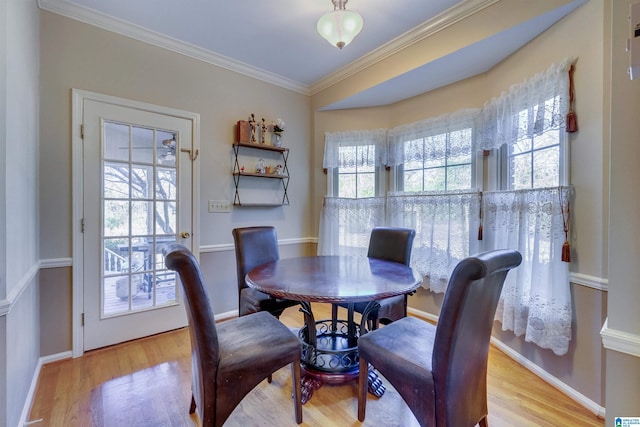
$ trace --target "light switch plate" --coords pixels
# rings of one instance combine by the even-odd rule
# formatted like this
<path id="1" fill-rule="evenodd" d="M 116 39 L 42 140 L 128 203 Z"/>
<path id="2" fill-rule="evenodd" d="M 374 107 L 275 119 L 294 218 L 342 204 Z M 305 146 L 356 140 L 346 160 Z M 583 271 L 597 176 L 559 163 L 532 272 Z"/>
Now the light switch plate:
<path id="1" fill-rule="evenodd" d="M 231 210 L 231 205 L 229 200 L 209 200 L 208 203 L 208 212 L 213 213 L 229 213 Z"/>

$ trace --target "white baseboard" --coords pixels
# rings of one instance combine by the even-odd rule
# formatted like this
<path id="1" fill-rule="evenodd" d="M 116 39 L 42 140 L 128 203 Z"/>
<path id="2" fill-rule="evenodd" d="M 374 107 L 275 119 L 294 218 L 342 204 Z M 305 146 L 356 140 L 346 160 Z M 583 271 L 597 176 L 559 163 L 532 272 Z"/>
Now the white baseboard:
<path id="1" fill-rule="evenodd" d="M 587 409 L 600 418 L 605 418 L 605 408 L 593 401 L 540 367 L 496 338 L 492 337 L 491 342 L 495 347 L 545 381 Z"/>
<path id="2" fill-rule="evenodd" d="M 39 358 L 38 362 L 34 371 L 30 386 L 25 401 L 18 426 L 36 425 L 41 420 L 27 420 L 33 401 L 40 373 L 42 368 L 45 364 L 60 360 L 68 359 L 72 357 L 72 352 L 69 351 L 64 352 Z"/>
<path id="3" fill-rule="evenodd" d="M 601 418 L 605 418 L 605 408 L 593 401 L 548 372 L 496 338 L 492 337 L 491 342 L 494 346 L 518 363 L 564 394 L 572 399 L 596 415 Z M 419 310 L 410 307 L 407 311 L 411 314 L 437 323 L 438 316 Z"/>

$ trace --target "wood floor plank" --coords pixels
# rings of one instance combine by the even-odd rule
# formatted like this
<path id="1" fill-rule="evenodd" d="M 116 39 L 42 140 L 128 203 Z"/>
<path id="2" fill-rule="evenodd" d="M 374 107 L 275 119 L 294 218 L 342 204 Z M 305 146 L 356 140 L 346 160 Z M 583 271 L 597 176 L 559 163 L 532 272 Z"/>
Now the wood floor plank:
<path id="1" fill-rule="evenodd" d="M 34 427 L 124 427 L 197 426 L 197 417 L 188 415 L 191 376 L 189 335 L 187 329 L 182 329 L 90 352 L 80 358 L 61 361 L 45 365 L 41 371 L 29 420 L 43 419 Z M 531 426 L 605 426 L 603 421 L 492 346 L 490 351 L 488 384 L 489 426 L 494 427 Z M 382 398 L 368 397 L 366 420 L 362 423 L 357 421 L 356 383 L 320 387 L 303 407 L 303 426 L 365 426 L 410 427 L 418 426 L 415 418 L 394 389 L 383 379 L 388 390 Z M 232 414 L 225 425 L 246 427 L 263 426 L 296 426 L 293 411 L 290 368 L 286 367 L 274 373 L 272 384 L 263 381 L 245 398 Z M 302 325 L 302 314 L 294 307 L 286 310 L 280 320 L 294 329 Z M 330 317 L 329 305 L 313 305 L 317 318 Z"/>

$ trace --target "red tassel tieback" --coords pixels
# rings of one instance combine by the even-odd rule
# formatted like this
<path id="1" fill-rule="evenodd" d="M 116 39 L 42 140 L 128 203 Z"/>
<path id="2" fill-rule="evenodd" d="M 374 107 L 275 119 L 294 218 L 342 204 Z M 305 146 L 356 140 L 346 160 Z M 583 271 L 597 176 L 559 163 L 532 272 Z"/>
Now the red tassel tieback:
<path id="1" fill-rule="evenodd" d="M 566 210 L 563 201 L 563 194 L 562 187 L 558 187 L 558 191 L 561 211 L 563 223 L 563 229 L 565 236 L 565 241 L 563 244 L 561 254 L 561 260 L 564 262 L 571 262 L 571 250 L 569 240 L 570 209 L 570 201 L 567 197 L 566 204 Z"/>
<path id="2" fill-rule="evenodd" d="M 565 241 L 562 247 L 562 258 L 561 258 L 563 262 L 571 262 L 571 256 L 570 245 L 568 241 Z"/>
<path id="3" fill-rule="evenodd" d="M 575 69 L 572 63 L 568 72 L 569 76 L 569 111 L 566 117 L 566 132 L 571 133 L 578 131 L 578 127 L 577 118 L 576 114 L 573 109 L 574 103 L 575 94 L 574 89 L 573 74 Z"/>
<path id="4" fill-rule="evenodd" d="M 569 111 L 566 118 L 566 132 L 571 133 L 575 132 L 578 130 L 577 117 L 574 111 Z"/>

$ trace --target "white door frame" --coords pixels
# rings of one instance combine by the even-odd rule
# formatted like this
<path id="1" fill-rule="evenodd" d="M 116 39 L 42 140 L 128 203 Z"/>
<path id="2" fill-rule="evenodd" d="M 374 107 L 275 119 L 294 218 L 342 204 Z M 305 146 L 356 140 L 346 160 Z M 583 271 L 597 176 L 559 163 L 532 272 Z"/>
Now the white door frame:
<path id="1" fill-rule="evenodd" d="M 83 206 L 83 146 L 82 131 L 84 100 L 92 100 L 176 117 L 192 121 L 193 148 L 194 152 L 200 149 L 200 118 L 199 114 L 111 96 L 76 89 L 72 89 L 72 354 L 74 358 L 82 356 L 84 352 L 83 326 L 84 296 L 83 268 L 84 258 L 82 223 L 84 217 Z M 192 166 L 192 220 L 193 231 L 191 241 L 193 253 L 199 258 L 198 248 L 200 243 L 199 234 L 200 227 L 199 214 L 199 159 L 195 159 Z"/>

